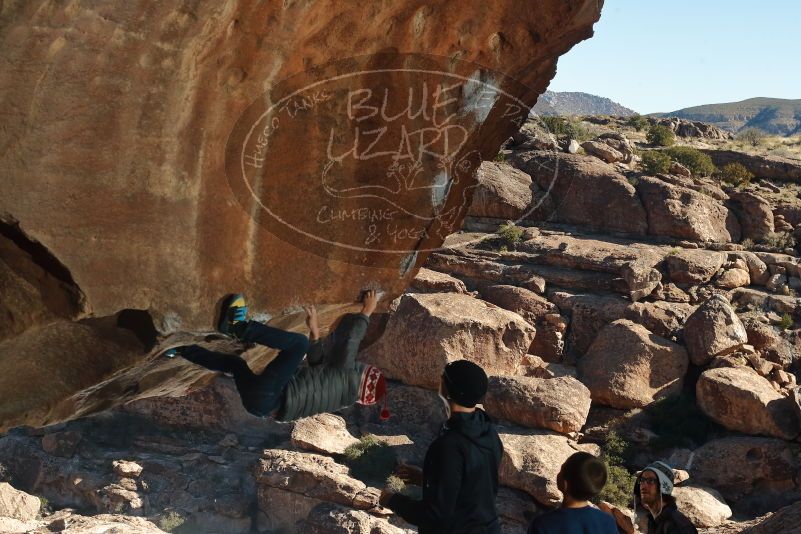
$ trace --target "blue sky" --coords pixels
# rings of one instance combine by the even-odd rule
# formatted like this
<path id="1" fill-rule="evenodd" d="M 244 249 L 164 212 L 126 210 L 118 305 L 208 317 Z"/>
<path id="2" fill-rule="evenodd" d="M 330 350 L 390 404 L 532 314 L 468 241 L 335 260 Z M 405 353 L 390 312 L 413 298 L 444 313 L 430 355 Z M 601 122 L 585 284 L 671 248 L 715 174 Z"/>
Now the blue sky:
<path id="1" fill-rule="evenodd" d="M 600 20 L 594 27 L 595 36 L 580 43 L 559 59 L 557 73 L 548 89 L 555 91 L 580 91 L 607 97 L 640 113 L 665 112 L 695 105 L 736 101 L 758 96 L 801 99 L 801 0 L 606 0 Z"/>

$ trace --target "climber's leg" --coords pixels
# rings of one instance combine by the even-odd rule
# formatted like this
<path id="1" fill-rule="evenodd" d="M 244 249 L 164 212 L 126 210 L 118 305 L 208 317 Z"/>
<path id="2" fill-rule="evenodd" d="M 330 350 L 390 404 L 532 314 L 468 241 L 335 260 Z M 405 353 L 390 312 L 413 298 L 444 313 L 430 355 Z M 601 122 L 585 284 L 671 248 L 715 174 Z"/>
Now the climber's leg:
<path id="1" fill-rule="evenodd" d="M 285 387 L 299 367 L 305 355 L 309 345 L 309 341 L 306 335 L 286 331 L 250 320 L 241 338 L 247 342 L 256 343 L 270 347 L 279 349 L 279 353 L 265 368 L 262 373 L 256 376 L 253 383 L 258 392 L 253 395 L 257 399 L 258 409 L 262 414 L 269 414 L 278 408 Z"/>

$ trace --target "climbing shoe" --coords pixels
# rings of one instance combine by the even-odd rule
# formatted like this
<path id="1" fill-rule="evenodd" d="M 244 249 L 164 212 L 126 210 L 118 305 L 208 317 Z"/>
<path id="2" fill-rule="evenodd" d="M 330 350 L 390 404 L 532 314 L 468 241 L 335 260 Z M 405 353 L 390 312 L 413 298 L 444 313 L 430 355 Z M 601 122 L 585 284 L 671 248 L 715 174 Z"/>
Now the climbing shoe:
<path id="1" fill-rule="evenodd" d="M 247 319 L 247 312 L 248 308 L 243 294 L 233 294 L 226 298 L 223 303 L 221 310 L 220 319 L 218 325 L 218 330 L 222 333 L 229 336 L 238 337 L 237 333 L 241 330 L 241 327 Z"/>

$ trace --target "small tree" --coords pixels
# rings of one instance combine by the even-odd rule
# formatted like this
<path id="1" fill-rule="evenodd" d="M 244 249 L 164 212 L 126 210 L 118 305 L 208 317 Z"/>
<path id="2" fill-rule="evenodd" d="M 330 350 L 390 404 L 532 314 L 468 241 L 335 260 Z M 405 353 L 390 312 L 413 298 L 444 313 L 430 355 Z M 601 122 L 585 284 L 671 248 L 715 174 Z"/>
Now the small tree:
<path id="1" fill-rule="evenodd" d="M 754 176 L 746 167 L 739 163 L 735 162 L 724 165 L 717 175 L 722 181 L 734 186 L 748 185 Z"/>
<path id="2" fill-rule="evenodd" d="M 655 125 L 651 127 L 646 135 L 646 139 L 649 144 L 656 146 L 662 146 L 666 147 L 671 146 L 675 143 L 675 133 L 669 128 L 662 125 Z"/>
<path id="3" fill-rule="evenodd" d="M 649 127 L 649 121 L 644 117 L 640 115 L 635 113 L 628 118 L 626 122 L 627 125 L 634 128 L 638 131 L 641 131 Z"/>
<path id="4" fill-rule="evenodd" d="M 737 137 L 738 139 L 755 147 L 759 146 L 765 139 L 766 135 L 763 131 L 756 128 L 748 128 L 738 133 Z"/>
<path id="5" fill-rule="evenodd" d="M 651 174 L 666 173 L 669 171 L 671 164 L 671 158 L 663 152 L 659 150 L 650 150 L 643 153 L 642 158 L 642 166 L 646 173 Z"/>
<path id="6" fill-rule="evenodd" d="M 669 157 L 688 168 L 694 176 L 709 176 L 716 172 L 717 170 L 710 157 L 710 156 L 694 148 L 685 146 L 678 146 L 669 148 L 664 151 Z"/>

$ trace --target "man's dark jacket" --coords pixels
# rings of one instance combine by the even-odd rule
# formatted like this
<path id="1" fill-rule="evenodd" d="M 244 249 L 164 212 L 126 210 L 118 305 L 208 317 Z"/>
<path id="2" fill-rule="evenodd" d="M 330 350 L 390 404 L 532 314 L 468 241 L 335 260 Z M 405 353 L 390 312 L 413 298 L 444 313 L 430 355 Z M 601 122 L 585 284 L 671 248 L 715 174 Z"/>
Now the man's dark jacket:
<path id="1" fill-rule="evenodd" d="M 501 532 L 496 503 L 498 488 L 498 473 L 503 447 L 494 425 L 484 411 L 478 409 L 472 413 L 456 413 L 444 424 L 439 437 L 432 443 L 426 454 L 423 471 L 423 500 L 419 501 L 397 494 L 390 499 L 388 507 L 408 522 L 417 526 L 421 534 L 493 534 Z"/>
<path id="2" fill-rule="evenodd" d="M 356 361 L 359 346 L 366 333 L 369 321 L 368 317 L 360 312 L 343 316 L 338 326 L 325 338 L 311 342 L 307 354 L 308 366 L 301 367 L 285 387 L 282 404 L 276 417 L 280 421 L 291 421 L 321 413 L 332 412 L 353 404 L 358 401 L 362 373 L 365 366 Z"/>
<path id="3" fill-rule="evenodd" d="M 679 511 L 674 498 L 663 494 L 663 498 L 665 502 L 661 512 L 655 519 L 649 512 L 648 516 L 648 534 L 697 534 L 697 530 L 687 517 Z"/>

